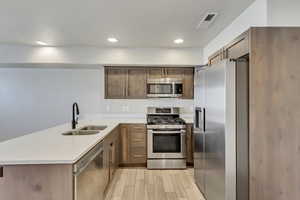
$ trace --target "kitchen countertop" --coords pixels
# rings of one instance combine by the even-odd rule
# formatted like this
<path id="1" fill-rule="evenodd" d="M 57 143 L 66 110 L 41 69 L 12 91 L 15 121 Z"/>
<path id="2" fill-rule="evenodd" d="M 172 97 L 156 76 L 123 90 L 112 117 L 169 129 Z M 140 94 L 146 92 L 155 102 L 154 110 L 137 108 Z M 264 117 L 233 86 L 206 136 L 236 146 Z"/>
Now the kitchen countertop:
<path id="1" fill-rule="evenodd" d="M 0 165 L 11 165 L 34 164 L 72 164 L 79 160 L 79 159 L 99 142 L 116 127 L 120 124 L 133 123 L 142 123 L 146 124 L 146 118 L 140 117 L 142 118 L 131 118 L 119 119 L 115 118 L 113 119 L 107 118 L 83 120 L 79 120 L 78 128 L 89 125 L 105 125 L 107 128 L 94 135 L 66 136 L 61 134 L 65 132 L 71 130 L 71 123 L 61 125 L 16 138 L 6 141 L 0 143 Z M 187 123 L 193 123 L 192 119 L 183 117 Z"/>

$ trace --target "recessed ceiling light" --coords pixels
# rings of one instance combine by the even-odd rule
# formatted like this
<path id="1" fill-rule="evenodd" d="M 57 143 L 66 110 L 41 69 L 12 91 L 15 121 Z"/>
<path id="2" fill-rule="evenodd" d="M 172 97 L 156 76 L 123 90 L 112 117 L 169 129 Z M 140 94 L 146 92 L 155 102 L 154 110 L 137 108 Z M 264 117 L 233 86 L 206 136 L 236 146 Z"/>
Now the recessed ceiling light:
<path id="1" fill-rule="evenodd" d="M 118 39 L 114 38 L 110 37 L 112 38 L 108 38 L 107 40 L 112 43 L 114 43 L 118 42 Z"/>
<path id="2" fill-rule="evenodd" d="M 37 41 L 35 42 L 39 45 L 43 45 L 44 46 L 49 44 L 46 43 L 41 41 Z"/>
<path id="3" fill-rule="evenodd" d="M 175 44 L 180 44 L 184 42 L 184 40 L 180 38 L 176 39 L 174 41 Z"/>

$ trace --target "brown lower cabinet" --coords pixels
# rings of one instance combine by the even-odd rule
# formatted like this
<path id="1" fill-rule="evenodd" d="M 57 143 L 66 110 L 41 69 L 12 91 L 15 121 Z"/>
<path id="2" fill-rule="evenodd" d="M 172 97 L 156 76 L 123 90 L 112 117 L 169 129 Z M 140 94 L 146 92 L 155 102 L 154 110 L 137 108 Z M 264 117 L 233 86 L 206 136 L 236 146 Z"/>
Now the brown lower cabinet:
<path id="1" fill-rule="evenodd" d="M 120 127 L 121 152 L 121 156 L 120 163 L 122 166 L 141 165 L 146 165 L 147 157 L 147 145 L 146 140 L 147 136 L 146 125 L 144 124 L 122 124 Z"/>
<path id="2" fill-rule="evenodd" d="M 186 147 L 187 151 L 186 149 L 187 157 L 187 165 L 192 166 L 194 164 L 193 155 L 193 151 L 194 153 L 193 148 L 193 124 L 187 124 L 186 135 Z"/>
<path id="3" fill-rule="evenodd" d="M 107 170 L 107 172 L 109 175 L 109 183 L 113 178 L 113 176 L 115 172 L 119 165 L 120 159 L 119 152 L 120 154 L 120 147 L 119 149 L 120 143 L 120 139 L 119 137 L 120 129 L 118 125 L 107 137 L 105 137 L 103 141 L 104 149 L 104 165 Z"/>

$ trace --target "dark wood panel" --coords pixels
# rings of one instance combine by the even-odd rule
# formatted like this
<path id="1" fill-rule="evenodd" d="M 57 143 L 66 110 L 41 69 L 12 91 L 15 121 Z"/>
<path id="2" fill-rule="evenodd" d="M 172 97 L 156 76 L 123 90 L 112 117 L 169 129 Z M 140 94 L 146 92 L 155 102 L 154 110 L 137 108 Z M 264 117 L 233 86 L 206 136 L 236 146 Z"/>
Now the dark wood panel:
<path id="1" fill-rule="evenodd" d="M 3 178 L 0 178 L 0 199 L 7 200 L 16 200 L 20 199 L 25 200 L 56 200 L 60 199 L 67 200 L 73 200 L 73 182 L 72 165 L 19 165 L 15 166 L 5 166 L 3 173 Z"/>
<path id="2" fill-rule="evenodd" d="M 300 136 L 299 132 L 300 128 L 300 110 L 299 106 L 300 98 L 300 53 L 300 28 L 251 28 L 251 35 L 250 72 L 250 175 L 250 200 L 294 200 L 299 199 L 300 195 Z"/>

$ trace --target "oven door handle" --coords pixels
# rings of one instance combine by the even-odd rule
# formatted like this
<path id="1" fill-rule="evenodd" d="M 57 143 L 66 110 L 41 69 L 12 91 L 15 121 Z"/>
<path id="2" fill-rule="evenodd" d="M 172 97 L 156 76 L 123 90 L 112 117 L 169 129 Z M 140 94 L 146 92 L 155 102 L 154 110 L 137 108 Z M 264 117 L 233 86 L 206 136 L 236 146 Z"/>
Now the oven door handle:
<path id="1" fill-rule="evenodd" d="M 151 131 L 152 134 L 184 134 L 187 132 L 184 130 L 180 130 L 182 131 Z"/>

